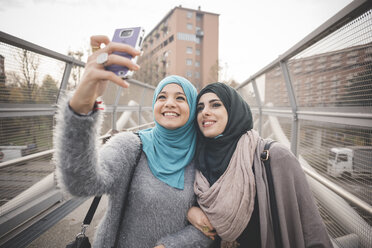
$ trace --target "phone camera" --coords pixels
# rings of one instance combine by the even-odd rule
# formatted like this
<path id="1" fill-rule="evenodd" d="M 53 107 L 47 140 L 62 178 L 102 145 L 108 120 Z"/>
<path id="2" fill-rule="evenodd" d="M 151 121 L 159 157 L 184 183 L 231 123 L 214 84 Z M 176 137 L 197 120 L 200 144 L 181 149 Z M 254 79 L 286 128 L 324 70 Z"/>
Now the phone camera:
<path id="1" fill-rule="evenodd" d="M 128 37 L 132 35 L 133 30 L 123 30 L 122 32 L 121 30 L 120 37 L 124 38 L 122 37 Z"/>

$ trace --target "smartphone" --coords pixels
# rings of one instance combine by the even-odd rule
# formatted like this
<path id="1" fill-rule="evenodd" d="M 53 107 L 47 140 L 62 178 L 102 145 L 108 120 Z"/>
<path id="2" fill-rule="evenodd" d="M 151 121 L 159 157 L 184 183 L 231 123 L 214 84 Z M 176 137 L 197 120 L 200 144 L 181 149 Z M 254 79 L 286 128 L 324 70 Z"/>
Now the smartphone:
<path id="1" fill-rule="evenodd" d="M 126 28 L 116 29 L 113 36 L 112 41 L 120 43 L 127 44 L 133 47 L 138 50 L 141 50 L 142 43 L 144 38 L 145 30 L 141 27 L 135 27 L 131 28 Z M 133 72 L 134 71 L 131 71 L 126 67 L 118 65 L 110 65 L 105 68 L 105 69 L 113 72 L 120 77 L 125 78 L 123 79 L 128 78 L 132 76 Z M 138 56 L 133 59 L 131 55 L 123 52 L 114 52 L 114 55 L 115 54 L 126 57 L 133 60 L 135 63 L 137 60 Z"/>

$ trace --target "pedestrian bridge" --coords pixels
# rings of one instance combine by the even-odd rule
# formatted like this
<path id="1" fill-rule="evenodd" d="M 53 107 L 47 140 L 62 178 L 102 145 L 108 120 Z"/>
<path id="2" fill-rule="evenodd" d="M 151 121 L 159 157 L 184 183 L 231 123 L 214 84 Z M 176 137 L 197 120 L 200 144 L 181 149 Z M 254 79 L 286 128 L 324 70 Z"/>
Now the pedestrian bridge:
<path id="1" fill-rule="evenodd" d="M 262 136 L 272 138 L 286 145 L 299 158 L 319 209 L 335 247 L 355 247 L 368 248 L 372 247 L 372 98 L 372 2 L 367 0 L 355 0 L 330 19 L 254 75 L 247 75 L 247 80 L 235 86 L 251 107 L 255 122 L 254 127 Z M 51 160 L 53 149 L 52 141 L 56 104 L 66 92 L 73 90 L 79 82 L 85 64 L 78 59 L 79 54 L 62 55 L 0 31 L 0 247 L 64 247 L 80 230 L 80 225 L 91 200 L 70 197 L 63 194 L 56 184 L 54 172 L 55 166 Z M 151 105 L 154 86 L 130 78 L 131 88 L 123 90 L 112 83 L 103 96 L 105 116 L 101 133 L 103 142 L 117 131 L 129 131 L 153 126 Z M 88 233 L 92 240 L 95 226 L 105 208 L 102 202 Z"/>

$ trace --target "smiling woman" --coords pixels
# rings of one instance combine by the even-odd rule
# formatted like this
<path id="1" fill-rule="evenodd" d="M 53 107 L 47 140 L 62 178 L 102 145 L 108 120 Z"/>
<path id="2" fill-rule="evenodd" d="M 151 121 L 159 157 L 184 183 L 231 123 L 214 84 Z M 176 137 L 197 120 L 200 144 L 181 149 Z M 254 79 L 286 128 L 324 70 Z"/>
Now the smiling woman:
<path id="1" fill-rule="evenodd" d="M 217 245 L 222 248 L 241 247 L 259 248 L 270 247 L 322 247 L 327 248 L 332 246 L 326 230 L 313 199 L 303 171 L 296 157 L 284 146 L 276 142 L 270 147 L 271 141 L 262 139 L 253 128 L 253 117 L 249 106 L 243 99 L 236 90 L 223 83 L 211 83 L 201 90 L 198 96 L 197 120 L 199 128 L 198 139 L 195 160 L 197 170 L 195 179 L 194 188 L 199 207 L 192 207 L 187 214 L 190 222 L 207 236 L 212 238 L 216 237 Z M 264 149 L 266 156 L 261 155 Z M 265 161 L 271 161 L 269 166 Z M 271 215 L 270 211 L 278 213 Z"/>
<path id="2" fill-rule="evenodd" d="M 187 98 L 181 86 L 177 84 L 172 83 L 165 86 L 159 94 L 154 105 L 154 117 L 157 122 L 162 126 L 166 128 L 171 130 L 176 129 L 184 125 L 188 121 L 190 113 L 190 109 L 187 100 Z"/>
<path id="3" fill-rule="evenodd" d="M 205 137 L 209 138 L 213 138 L 222 133 L 225 129 L 226 125 L 228 121 L 228 115 L 226 109 L 221 101 L 215 93 L 210 92 L 201 96 L 198 103 L 197 112 L 197 120 L 199 128 Z"/>

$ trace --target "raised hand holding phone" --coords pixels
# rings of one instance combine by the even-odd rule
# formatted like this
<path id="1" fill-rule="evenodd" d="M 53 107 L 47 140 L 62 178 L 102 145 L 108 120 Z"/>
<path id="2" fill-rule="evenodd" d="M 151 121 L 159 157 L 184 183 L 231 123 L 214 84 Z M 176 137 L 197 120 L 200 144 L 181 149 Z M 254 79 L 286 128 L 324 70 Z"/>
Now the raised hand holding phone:
<path id="1" fill-rule="evenodd" d="M 91 37 L 91 46 L 99 47 L 103 44 L 106 46 L 98 50 L 88 57 L 82 79 L 70 101 L 70 106 L 75 112 L 83 114 L 89 113 L 93 108 L 95 102 L 98 97 L 101 96 L 106 88 L 108 81 L 110 81 L 122 87 L 127 88 L 129 85 L 120 77 L 111 71 L 105 70 L 105 66 L 109 66 L 113 64 L 128 68 L 131 70 L 138 70 L 139 66 L 130 59 L 113 53 L 115 52 L 126 53 L 131 55 L 133 57 L 140 55 L 140 51 L 131 46 L 131 45 L 112 42 L 105 36 L 100 35 Z M 107 56 L 106 60 L 102 64 L 98 57 L 100 56 L 106 52 Z"/>

